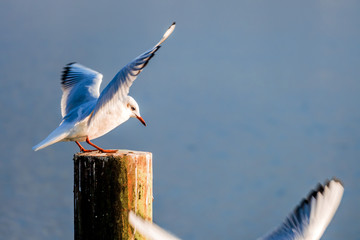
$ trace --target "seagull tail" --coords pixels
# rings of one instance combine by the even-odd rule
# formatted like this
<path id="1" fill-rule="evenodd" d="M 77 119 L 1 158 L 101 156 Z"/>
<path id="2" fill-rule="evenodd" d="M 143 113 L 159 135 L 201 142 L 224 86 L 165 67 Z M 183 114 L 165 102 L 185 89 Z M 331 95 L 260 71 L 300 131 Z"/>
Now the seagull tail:
<path id="1" fill-rule="evenodd" d="M 160 45 L 171 35 L 175 28 L 176 24 L 176 22 L 173 22 L 172 24 L 167 30 L 164 34 L 162 38 L 155 46 L 156 47 Z"/>
<path id="2" fill-rule="evenodd" d="M 130 211 L 129 214 L 129 221 L 135 230 L 139 232 L 142 236 L 152 240 L 181 240 L 165 230 L 153 223 L 145 220 L 135 214 L 134 212 Z"/>
<path id="3" fill-rule="evenodd" d="M 67 137 L 69 133 L 68 132 L 69 127 L 66 125 L 61 125 L 48 135 L 49 136 L 39 143 L 32 148 L 35 151 L 42 149 L 48 146 L 61 141 L 66 137 Z"/>

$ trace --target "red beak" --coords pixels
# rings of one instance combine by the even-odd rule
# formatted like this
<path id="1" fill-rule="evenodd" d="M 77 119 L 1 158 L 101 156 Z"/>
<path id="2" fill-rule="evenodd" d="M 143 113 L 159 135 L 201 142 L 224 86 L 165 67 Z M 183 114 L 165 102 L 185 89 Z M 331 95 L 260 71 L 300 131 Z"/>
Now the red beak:
<path id="1" fill-rule="evenodd" d="M 146 124 L 144 120 L 141 116 L 136 116 L 139 121 L 145 126 L 146 126 Z"/>

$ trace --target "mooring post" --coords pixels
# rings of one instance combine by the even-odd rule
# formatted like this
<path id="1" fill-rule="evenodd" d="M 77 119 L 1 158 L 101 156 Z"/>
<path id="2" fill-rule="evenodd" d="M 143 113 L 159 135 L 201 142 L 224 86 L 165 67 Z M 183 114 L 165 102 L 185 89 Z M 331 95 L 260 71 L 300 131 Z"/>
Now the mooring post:
<path id="1" fill-rule="evenodd" d="M 153 178 L 152 171 L 152 154 L 148 152 L 144 152 L 123 150 L 119 150 L 115 153 L 102 153 L 96 152 L 80 153 L 74 154 L 74 232 L 75 240 L 108 239 L 114 240 L 145 239 L 134 231 L 128 222 L 129 209 L 133 211 L 147 220 L 152 221 L 152 204 L 153 200 L 152 185 Z"/>

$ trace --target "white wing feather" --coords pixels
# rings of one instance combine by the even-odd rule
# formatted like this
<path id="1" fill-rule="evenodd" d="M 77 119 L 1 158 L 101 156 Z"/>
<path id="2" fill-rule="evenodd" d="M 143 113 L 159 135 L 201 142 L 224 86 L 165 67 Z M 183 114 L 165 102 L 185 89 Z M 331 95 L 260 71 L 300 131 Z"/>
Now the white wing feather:
<path id="1" fill-rule="evenodd" d="M 140 233 L 140 234 L 148 239 L 157 240 L 180 240 L 180 239 L 163 229 L 155 224 L 151 222 L 146 221 L 132 212 L 129 212 L 129 221 L 133 228 Z"/>
<path id="2" fill-rule="evenodd" d="M 341 201 L 344 190 L 342 183 L 337 179 L 333 179 L 326 182 L 325 186 L 319 184 L 316 190 L 312 191 L 307 198 L 303 200 L 289 216 L 282 225 L 272 232 L 261 239 L 264 240 L 316 240 L 320 239 L 334 215 Z M 136 231 L 137 231 L 145 237 L 154 240 L 176 240 L 180 239 L 153 223 L 146 221 L 131 211 L 129 214 L 129 221 Z"/>
<path id="3" fill-rule="evenodd" d="M 64 117 L 74 109 L 85 103 L 95 100 L 99 97 L 99 93 L 100 85 L 102 81 L 102 74 L 99 73 L 78 63 L 70 63 L 65 67 L 63 72 L 62 77 L 61 85 L 63 93 L 61 101 L 61 109 L 62 117 Z"/>
<path id="4" fill-rule="evenodd" d="M 173 23 L 168 29 L 165 33 L 160 41 L 152 48 L 139 56 L 129 63 L 117 73 L 113 79 L 101 93 L 90 120 L 88 124 L 97 124 L 96 121 L 101 121 L 101 117 L 104 112 L 110 112 L 118 108 L 117 105 L 122 104 L 121 100 L 125 98 L 129 92 L 130 87 L 133 82 L 148 63 L 150 59 L 154 56 L 155 52 L 160 48 L 160 44 L 166 40 L 170 35 L 173 31 L 175 27 L 175 23 Z"/>
<path id="5" fill-rule="evenodd" d="M 313 191 L 309 194 L 308 198 L 303 200 L 297 207 L 288 217 L 282 225 L 268 235 L 262 238 L 264 240 L 316 240 L 320 239 L 334 215 L 341 201 L 344 189 L 342 183 L 336 179 L 332 179 L 323 186 L 319 184 L 317 190 Z"/>

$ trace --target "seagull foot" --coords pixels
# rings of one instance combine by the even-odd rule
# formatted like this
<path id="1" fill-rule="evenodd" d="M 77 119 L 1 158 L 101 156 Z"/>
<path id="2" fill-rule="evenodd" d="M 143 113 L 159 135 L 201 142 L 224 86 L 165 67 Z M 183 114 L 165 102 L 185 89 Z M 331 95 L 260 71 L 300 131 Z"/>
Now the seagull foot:
<path id="1" fill-rule="evenodd" d="M 80 149 L 81 152 L 90 152 L 99 151 L 97 150 L 92 150 L 84 149 Z"/>
<path id="2" fill-rule="evenodd" d="M 79 146 L 77 147 L 79 147 L 81 152 L 89 152 L 98 151 L 96 150 L 88 150 L 82 147 L 82 145 L 77 141 L 74 142 Z"/>
<path id="3" fill-rule="evenodd" d="M 116 150 L 107 150 L 100 147 L 99 147 L 91 142 L 87 136 L 86 141 L 87 143 L 92 146 L 99 150 L 100 152 L 105 153 L 115 153 L 118 151 Z"/>

